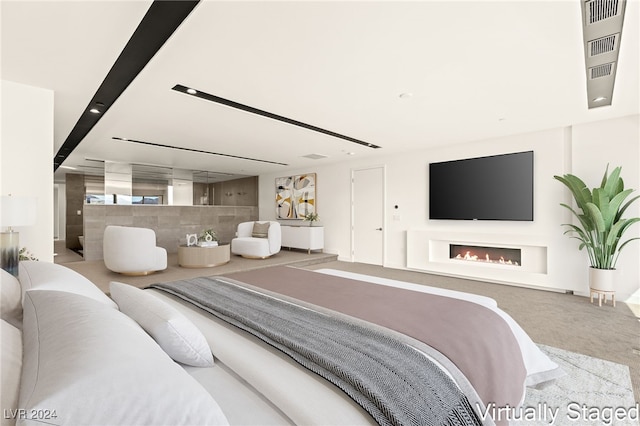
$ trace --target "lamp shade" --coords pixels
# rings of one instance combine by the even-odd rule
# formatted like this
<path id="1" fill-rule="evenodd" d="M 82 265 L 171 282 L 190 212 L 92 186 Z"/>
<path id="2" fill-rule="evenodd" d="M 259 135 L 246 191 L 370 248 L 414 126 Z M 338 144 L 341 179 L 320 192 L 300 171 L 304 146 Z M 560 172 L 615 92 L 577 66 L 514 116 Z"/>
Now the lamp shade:
<path id="1" fill-rule="evenodd" d="M 7 227 L 29 226 L 35 224 L 36 220 L 36 197 L 18 196 L 13 196 L 0 196 L 0 226 Z"/>

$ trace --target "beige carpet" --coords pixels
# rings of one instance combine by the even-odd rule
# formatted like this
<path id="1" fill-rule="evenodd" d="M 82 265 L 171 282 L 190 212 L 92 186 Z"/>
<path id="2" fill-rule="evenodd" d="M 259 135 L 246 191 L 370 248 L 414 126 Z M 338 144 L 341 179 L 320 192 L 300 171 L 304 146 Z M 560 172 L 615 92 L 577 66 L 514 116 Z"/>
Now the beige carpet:
<path id="1" fill-rule="evenodd" d="M 308 254 L 304 251 L 284 250 L 277 255 L 265 260 L 244 259 L 234 255 L 228 264 L 214 268 L 192 269 L 182 268 L 177 265 L 176 254 L 169 255 L 167 270 L 149 276 L 139 277 L 128 277 L 114 273 L 106 269 L 102 261 L 78 261 L 67 263 L 59 262 L 87 277 L 107 293 L 109 281 L 119 281 L 142 287 L 157 282 L 164 282 L 201 276 L 222 275 L 238 271 L 287 264 L 308 269 L 331 268 L 484 295 L 495 299 L 501 308 L 512 316 L 524 329 L 536 343 L 551 346 L 629 366 L 636 401 L 640 401 L 640 323 L 630 306 L 620 302 L 613 308 L 610 304 L 601 307 L 590 303 L 588 298 L 578 296 L 454 278 L 361 264 L 336 261 L 336 256 L 319 253 Z"/>
<path id="2" fill-rule="evenodd" d="M 301 250 L 285 250 L 267 259 L 246 259 L 239 256 L 233 255 L 227 264 L 211 268 L 185 268 L 178 266 L 176 253 L 168 254 L 168 266 L 166 270 L 158 272 L 145 276 L 129 276 L 118 274 L 107 269 L 102 260 L 86 261 L 60 262 L 56 259 L 56 263 L 61 263 L 88 278 L 105 293 L 109 293 L 109 282 L 117 281 L 133 285 L 140 288 L 146 287 L 153 283 L 166 282 L 196 277 L 226 274 L 239 271 L 257 269 L 271 266 L 290 265 L 301 267 L 315 263 L 332 261 L 336 259 L 338 255 L 314 252 L 310 254 Z"/>

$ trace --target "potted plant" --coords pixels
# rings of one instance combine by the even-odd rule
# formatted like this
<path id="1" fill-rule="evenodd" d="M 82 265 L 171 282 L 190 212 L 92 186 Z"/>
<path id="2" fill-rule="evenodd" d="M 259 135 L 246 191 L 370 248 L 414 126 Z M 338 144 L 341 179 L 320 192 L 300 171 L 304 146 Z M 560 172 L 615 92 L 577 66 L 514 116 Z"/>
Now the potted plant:
<path id="1" fill-rule="evenodd" d="M 310 213 L 305 214 L 303 218 L 304 221 L 309 221 L 309 226 L 313 226 L 313 222 L 317 221 L 319 220 L 319 216 L 317 213 L 313 212 L 308 212 Z"/>
<path id="2" fill-rule="evenodd" d="M 636 237 L 622 242 L 622 235 L 633 224 L 640 221 L 640 218 L 621 218 L 624 212 L 639 196 L 635 196 L 625 203 L 625 199 L 632 193 L 634 189 L 624 189 L 624 184 L 620 175 L 622 167 L 616 167 L 609 176 L 607 165 L 600 187 L 589 190 L 584 182 L 579 178 L 570 174 L 553 177 L 568 187 L 574 198 L 578 208 L 577 210 L 561 202 L 562 206 L 570 210 L 578 220 L 580 224 L 562 224 L 569 228 L 564 233 L 580 241 L 579 250 L 585 248 L 588 254 L 591 267 L 589 275 L 591 289 L 605 291 L 613 291 L 613 272 L 621 251 L 630 241 L 640 239 Z"/>
<path id="3" fill-rule="evenodd" d="M 217 235 L 214 230 L 210 228 L 211 229 L 205 229 L 198 237 L 198 246 L 214 246 L 218 245 L 219 237 L 218 239 Z"/>

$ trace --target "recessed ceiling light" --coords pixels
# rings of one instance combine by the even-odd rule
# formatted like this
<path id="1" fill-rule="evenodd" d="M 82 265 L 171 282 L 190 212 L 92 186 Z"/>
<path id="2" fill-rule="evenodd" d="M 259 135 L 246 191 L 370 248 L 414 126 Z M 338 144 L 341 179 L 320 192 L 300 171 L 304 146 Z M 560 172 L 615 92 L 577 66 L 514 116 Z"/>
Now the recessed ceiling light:
<path id="1" fill-rule="evenodd" d="M 600 96 L 601 97 L 598 97 L 594 99 L 593 98 L 593 102 L 601 102 L 607 99 L 608 98 L 604 97 Z"/>
<path id="2" fill-rule="evenodd" d="M 90 109 L 90 112 L 95 114 L 99 114 L 101 112 L 97 109 L 95 108 L 91 108 L 93 109 Z"/>
<path id="3" fill-rule="evenodd" d="M 185 91 L 190 94 L 194 95 L 198 92 L 196 90 L 192 88 L 189 88 Z"/>
<path id="4" fill-rule="evenodd" d="M 399 98 L 404 99 L 408 99 L 412 97 L 413 97 L 413 93 L 408 92 L 404 92 L 399 95 Z"/>

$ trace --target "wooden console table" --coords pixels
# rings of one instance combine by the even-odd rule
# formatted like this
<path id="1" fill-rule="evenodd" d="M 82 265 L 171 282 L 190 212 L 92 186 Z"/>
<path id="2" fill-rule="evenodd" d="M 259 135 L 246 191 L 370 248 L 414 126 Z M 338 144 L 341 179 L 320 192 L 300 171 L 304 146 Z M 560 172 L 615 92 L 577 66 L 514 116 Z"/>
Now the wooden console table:
<path id="1" fill-rule="evenodd" d="M 182 245 L 178 247 L 178 262 L 179 266 L 189 268 L 199 268 L 220 266 L 230 261 L 230 244 L 216 246 L 208 247 L 190 246 Z"/>

